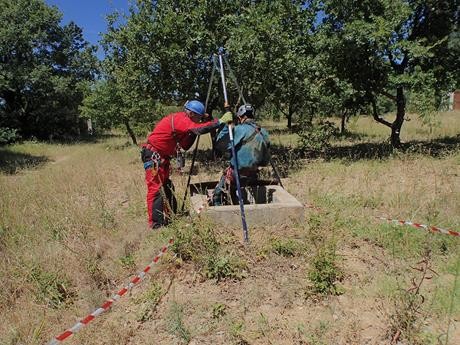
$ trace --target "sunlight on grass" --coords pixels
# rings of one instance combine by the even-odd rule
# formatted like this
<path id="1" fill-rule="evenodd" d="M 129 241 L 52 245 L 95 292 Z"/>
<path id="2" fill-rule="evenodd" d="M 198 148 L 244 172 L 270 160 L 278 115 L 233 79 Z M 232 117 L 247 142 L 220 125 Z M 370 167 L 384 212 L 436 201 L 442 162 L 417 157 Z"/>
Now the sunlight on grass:
<path id="1" fill-rule="evenodd" d="M 43 343 L 100 303 L 142 265 L 149 262 L 171 236 L 177 240 L 161 261 L 164 273 L 178 274 L 177 287 L 204 289 L 202 295 L 222 293 L 210 300 L 223 302 L 212 307 L 208 304 L 196 315 L 208 315 L 208 319 L 194 320 L 181 305 L 159 301 L 167 297 L 167 287 L 155 281 L 133 300 L 141 308 L 132 314 L 132 324 L 158 322 L 157 307 L 169 317 L 154 329 L 176 341 L 187 342 L 200 332 L 223 332 L 226 342 L 265 341 L 283 330 L 286 339 L 316 343 L 334 343 L 335 323 L 322 303 L 340 303 L 359 319 L 359 313 L 347 304 L 350 299 L 371 309 L 403 295 L 397 293 L 410 288 L 411 269 L 429 252 L 430 262 L 437 275 L 423 283 L 421 292 L 426 300 L 420 307 L 425 316 L 434 320 L 434 329 L 421 328 L 416 337 L 427 339 L 447 331 L 447 321 L 460 318 L 458 258 L 460 242 L 455 238 L 380 221 L 376 216 L 402 219 L 459 230 L 460 218 L 460 151 L 458 147 L 460 117 L 458 113 L 440 113 L 440 126 L 428 133 L 414 114 L 403 128 L 402 139 L 413 142 L 414 149 L 389 152 L 381 149 L 390 131 L 367 117 L 352 118 L 347 126 L 352 135 L 335 139 L 330 150 L 314 157 L 305 157 L 296 152 L 298 136 L 284 129 L 284 123 L 272 122 L 261 123 L 271 129 L 271 143 L 277 147 L 276 163 L 285 176 L 283 182 L 287 190 L 301 202 L 313 204 L 317 209 L 306 209 L 306 223 L 275 228 L 251 226 L 251 245 L 243 248 L 240 243 L 239 224 L 232 228 L 217 227 L 203 219 L 177 218 L 171 226 L 159 232 L 148 231 L 146 224 L 144 174 L 137 147 L 131 146 L 125 137 L 115 136 L 92 143 L 60 144 L 30 142 L 4 147 L 0 150 L 0 275 L 7 278 L 0 281 L 1 340 L 9 344 L 30 344 Z M 210 136 L 200 138 L 197 180 L 204 181 L 220 174 L 219 166 L 207 158 L 205 151 L 211 148 Z M 126 315 L 114 311 L 114 324 L 101 322 L 104 334 L 113 343 L 118 343 L 121 331 L 110 332 Z M 282 327 L 271 316 L 281 313 L 277 306 L 282 306 L 298 327 Z M 177 199 L 182 199 L 187 176 L 173 173 Z M 306 287 L 313 282 L 326 299 L 305 298 Z M 346 332 L 360 338 L 367 328 L 346 324 Z M 310 328 L 305 321 L 318 311 L 327 321 L 316 320 Z M 246 289 L 247 293 L 229 300 L 224 299 L 231 290 Z M 321 253 L 321 247 L 334 244 L 333 258 Z M 389 309 L 380 314 L 383 325 L 395 312 Z M 275 299 L 270 309 L 259 309 L 267 298 Z M 103 332 L 96 327 L 81 336 L 88 340 L 93 332 Z M 255 310 L 243 320 L 240 307 L 244 310 Z M 452 321 L 450 333 L 456 335 L 457 322 Z M 336 281 L 340 281 L 339 290 L 334 290 Z"/>

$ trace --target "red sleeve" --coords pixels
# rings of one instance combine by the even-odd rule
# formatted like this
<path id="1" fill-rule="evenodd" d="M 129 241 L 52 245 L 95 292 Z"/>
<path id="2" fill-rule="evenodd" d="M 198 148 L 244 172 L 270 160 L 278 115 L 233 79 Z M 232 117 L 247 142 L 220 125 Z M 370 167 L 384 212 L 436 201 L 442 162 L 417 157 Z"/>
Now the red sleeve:
<path id="1" fill-rule="evenodd" d="M 192 146 L 196 138 L 196 135 L 192 133 L 187 133 L 180 141 L 180 143 L 179 143 L 182 149 L 187 150 Z"/>
<path id="2" fill-rule="evenodd" d="M 174 125 L 175 129 L 178 134 L 192 133 L 196 135 L 199 135 L 208 133 L 219 126 L 219 122 L 218 119 L 211 119 L 210 121 L 202 123 L 195 123 L 187 116 L 185 112 L 180 113 L 176 113 L 174 117 Z"/>

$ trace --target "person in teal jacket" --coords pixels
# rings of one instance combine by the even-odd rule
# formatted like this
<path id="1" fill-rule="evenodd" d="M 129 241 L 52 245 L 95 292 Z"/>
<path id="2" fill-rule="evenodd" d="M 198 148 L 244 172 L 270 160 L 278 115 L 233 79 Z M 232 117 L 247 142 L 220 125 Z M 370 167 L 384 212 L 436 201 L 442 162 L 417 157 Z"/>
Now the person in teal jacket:
<path id="1" fill-rule="evenodd" d="M 237 160 L 231 154 L 231 144 L 229 136 L 229 126 L 224 126 L 219 132 L 217 136 L 215 145 L 216 149 L 222 153 L 228 153 L 227 155 L 230 159 L 230 166 L 227 168 L 214 191 L 213 198 L 213 206 L 223 205 L 226 192 L 230 189 L 227 187 L 233 183 L 233 171 L 237 166 L 241 177 L 244 179 L 257 179 L 258 168 L 261 166 L 268 166 L 270 159 L 269 148 L 270 144 L 269 139 L 268 132 L 264 129 L 257 125 L 254 119 L 255 115 L 254 108 L 249 104 L 245 104 L 240 107 L 236 115 L 237 119 L 237 123 L 233 129 L 233 134 L 235 149 Z"/>

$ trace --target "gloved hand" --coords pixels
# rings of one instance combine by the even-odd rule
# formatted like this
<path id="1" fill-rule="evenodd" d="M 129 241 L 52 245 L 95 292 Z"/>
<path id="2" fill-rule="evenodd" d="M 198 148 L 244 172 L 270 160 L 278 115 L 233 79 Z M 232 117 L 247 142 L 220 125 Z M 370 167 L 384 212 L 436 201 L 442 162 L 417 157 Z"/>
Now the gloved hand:
<path id="1" fill-rule="evenodd" d="M 220 123 L 224 123 L 227 124 L 232 122 L 233 120 L 233 114 L 229 111 L 227 111 L 219 120 Z"/>

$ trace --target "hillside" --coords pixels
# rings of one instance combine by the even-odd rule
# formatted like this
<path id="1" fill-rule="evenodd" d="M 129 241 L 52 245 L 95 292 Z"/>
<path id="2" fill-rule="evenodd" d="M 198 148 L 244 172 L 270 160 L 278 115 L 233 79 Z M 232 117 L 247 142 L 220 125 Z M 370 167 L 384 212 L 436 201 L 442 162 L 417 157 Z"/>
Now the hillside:
<path id="1" fill-rule="evenodd" d="M 415 114 L 405 125 L 401 138 L 407 144 L 404 150 L 391 152 L 385 143 L 388 132 L 366 116 L 349 124 L 350 136 L 335 140 L 330 149 L 322 153 L 303 155 L 296 150 L 296 137 L 270 123 L 276 163 L 282 172 L 285 188 L 305 205 L 305 221 L 271 227 L 250 224 L 250 245 L 243 245 L 240 223 L 228 228 L 213 224 L 204 217 L 182 217 L 162 231 L 147 230 L 144 200 L 145 190 L 138 149 L 126 143 L 126 138 L 116 136 L 103 138 L 91 143 L 57 144 L 29 142 L 0 149 L 0 285 L 0 344 L 37 344 L 46 343 L 102 304 L 148 264 L 171 237 L 175 242 L 153 267 L 147 278 L 104 313 L 63 344 L 391 344 L 456 344 L 460 342 L 460 238 L 389 223 L 375 218 L 380 216 L 411 221 L 460 231 L 460 113 L 439 113 L 439 125 L 431 130 L 422 126 Z M 207 163 L 202 152 L 195 182 L 218 178 L 220 166 Z M 175 174 L 173 178 L 179 200 L 183 195 L 186 176 Z M 203 149 L 210 143 L 203 139 Z"/>

